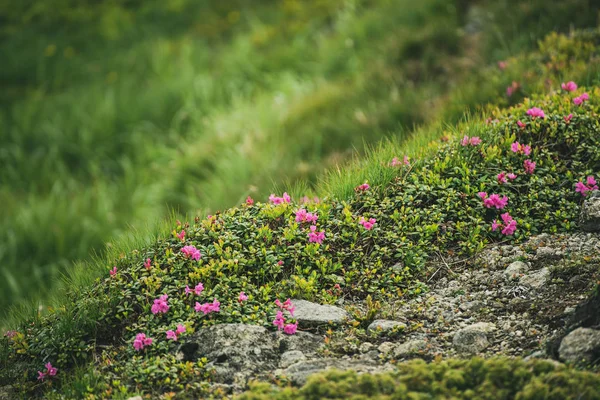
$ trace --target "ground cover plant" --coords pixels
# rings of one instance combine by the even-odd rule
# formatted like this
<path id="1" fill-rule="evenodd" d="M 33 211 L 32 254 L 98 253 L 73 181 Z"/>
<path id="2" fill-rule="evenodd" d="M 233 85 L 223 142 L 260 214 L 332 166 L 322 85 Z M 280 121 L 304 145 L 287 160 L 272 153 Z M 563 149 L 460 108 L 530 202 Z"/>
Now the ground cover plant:
<path id="1" fill-rule="evenodd" d="M 293 305 L 283 301 L 290 297 L 303 298 L 328 303 L 343 295 L 349 299 L 363 299 L 369 295 L 374 302 L 419 294 L 426 287 L 416 278 L 432 253 L 470 255 L 492 242 L 518 242 L 540 232 L 568 232 L 574 230 L 583 198 L 595 189 L 600 167 L 600 124 L 598 116 L 600 88 L 579 87 L 574 91 L 566 80 L 564 90 L 558 83 L 550 95 L 536 95 L 513 107 L 491 111 L 488 117 L 459 124 L 435 149 L 419 157 L 390 156 L 386 151 L 372 155 L 371 164 L 361 166 L 364 175 L 353 176 L 353 195 L 315 199 L 294 198 L 286 193 L 275 193 L 264 199 L 248 197 L 240 206 L 186 223 L 176 222 L 170 226 L 171 233 L 146 246 L 115 256 L 94 268 L 103 275 L 90 285 L 66 285 L 64 297 L 46 314 L 20 321 L 0 342 L 1 384 L 11 383 L 24 393 L 48 397 L 125 397 L 136 393 L 205 396 L 210 373 L 203 358 L 194 363 L 178 360 L 173 353 L 177 342 L 202 327 L 229 322 L 253 323 L 294 335 Z M 582 391 L 595 386 L 595 376 L 566 372 L 568 380 L 581 381 Z M 79 269 L 75 272 L 90 277 L 90 270 Z M 339 189 L 349 182 L 339 181 Z"/>
<path id="2" fill-rule="evenodd" d="M 414 3 L 382 0 L 348 1 L 269 1 L 250 5 L 241 1 L 143 1 L 82 2 L 55 0 L 45 1 L 0 2 L 0 52 L 7 55 L 0 76 L 3 88 L 0 100 L 0 204 L 0 312 L 30 296 L 34 308 L 43 305 L 57 278 L 76 260 L 128 239 L 132 232 L 158 231 L 156 222 L 174 210 L 195 215 L 237 204 L 249 195 L 265 199 L 274 184 L 304 182 L 303 192 L 315 186 L 318 172 L 349 157 L 353 148 L 362 151 L 364 143 L 374 143 L 390 133 L 404 140 L 415 125 L 459 121 L 465 110 L 490 101 L 503 105 L 514 104 L 530 93 L 545 91 L 568 79 L 591 85 L 596 77 L 594 42 L 552 37 L 542 44 L 541 53 L 526 54 L 547 31 L 595 25 L 598 10 L 590 1 L 576 0 L 554 4 L 544 1 L 479 2 L 430 0 Z M 345 184 L 346 195 L 355 187 Z M 503 16 L 510 12 L 510 24 Z"/>

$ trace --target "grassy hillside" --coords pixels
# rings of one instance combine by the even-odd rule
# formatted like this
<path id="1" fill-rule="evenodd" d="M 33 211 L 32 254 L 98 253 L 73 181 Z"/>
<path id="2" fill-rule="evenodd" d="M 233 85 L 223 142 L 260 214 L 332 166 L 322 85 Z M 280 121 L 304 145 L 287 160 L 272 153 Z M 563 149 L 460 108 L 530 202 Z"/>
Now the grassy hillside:
<path id="1" fill-rule="evenodd" d="M 600 77 L 598 66 L 599 31 L 570 37 L 551 35 L 541 44 L 539 52 L 511 59 L 507 70 L 491 72 L 486 81 L 505 80 L 504 74 L 519 74 L 524 85 L 550 94 L 535 94 L 510 108 L 499 107 L 452 128 L 419 132 L 412 145 L 388 143 L 346 169 L 331 173 L 323 184 L 322 201 L 300 204 L 299 199 L 249 203 L 185 224 L 172 222 L 151 242 L 112 250 L 107 259 L 78 266 L 45 314 L 15 315 L 11 328 L 18 332 L 0 340 L 0 385 L 14 383 L 21 392 L 51 398 L 109 397 L 124 398 L 136 394 L 184 393 L 188 396 L 207 396 L 205 362 L 187 363 L 175 359 L 173 342 L 163 341 L 165 331 L 180 323 L 186 326 L 185 336 L 202 327 L 220 323 L 240 322 L 273 328 L 274 299 L 296 297 L 331 303 L 341 296 L 358 300 L 370 295 L 373 301 L 417 295 L 425 288 L 418 275 L 433 252 L 463 256 L 474 254 L 490 243 L 520 242 L 536 233 L 573 232 L 583 197 L 575 191 L 575 183 L 600 172 L 600 124 L 598 120 L 600 89 L 596 86 L 581 87 L 572 93 L 559 89 L 562 78 L 597 83 Z M 219 300 L 220 312 L 203 315 L 196 312 L 183 288 L 203 282 L 202 301 Z M 479 191 L 509 196 L 503 211 L 483 207 Z M 560 370 L 580 388 L 593 388 L 598 377 Z M 438 140 L 418 153 L 410 152 L 410 165 L 389 165 L 393 157 L 400 157 L 430 138 Z M 316 241 L 308 224 L 296 220 L 301 208 L 318 215 L 314 230 L 325 235 Z M 35 373 L 49 360 L 61 372 L 39 385 Z M 141 354 L 132 345 L 139 331 L 157 340 Z M 162 295 L 168 295 L 169 313 L 157 316 L 150 308 Z M 203 255 L 198 261 L 185 255 L 184 246 L 193 246 Z M 501 183 L 496 176 L 502 172 L 516 173 L 516 179 Z M 531 146 L 531 151 L 512 150 L 514 142 Z M 250 297 L 243 305 L 237 299 L 241 290 Z M 589 98 L 577 106 L 573 99 L 587 93 Z M 507 211 L 514 222 L 510 223 L 499 215 Z M 554 373 L 544 367 L 535 374 Z M 463 136 L 479 139 L 463 143 Z M 186 230 L 183 239 L 173 234 Z M 504 225 L 493 229 L 498 220 Z"/>
<path id="2" fill-rule="evenodd" d="M 595 80 L 594 69 L 585 69 L 586 52 L 580 52 L 563 67 L 553 53 L 556 39 L 550 39 L 534 61 L 526 54 L 546 32 L 596 25 L 599 11 L 592 1 L 572 0 L 549 5 L 547 1 L 390 1 L 386 0 L 229 2 L 191 0 L 84 2 L 55 0 L 47 1 L 0 2 L 0 53 L 6 54 L 0 77 L 3 88 L 0 98 L 0 266 L 0 310 L 27 297 L 37 300 L 47 297 L 57 279 L 74 261 L 126 239 L 132 232 L 157 231 L 157 222 L 172 212 L 195 215 L 232 206 L 250 195 L 263 199 L 275 185 L 287 188 L 300 181 L 307 195 L 315 185 L 319 172 L 386 136 L 405 139 L 415 126 L 458 121 L 464 112 L 488 101 L 505 105 L 517 102 L 527 94 L 545 90 L 543 78 L 552 80 L 551 88 L 567 75 L 583 84 Z M 509 98 L 501 95 L 514 79 L 522 86 Z M 501 72 L 494 63 L 519 54 L 519 61 L 508 59 L 509 68 Z"/>

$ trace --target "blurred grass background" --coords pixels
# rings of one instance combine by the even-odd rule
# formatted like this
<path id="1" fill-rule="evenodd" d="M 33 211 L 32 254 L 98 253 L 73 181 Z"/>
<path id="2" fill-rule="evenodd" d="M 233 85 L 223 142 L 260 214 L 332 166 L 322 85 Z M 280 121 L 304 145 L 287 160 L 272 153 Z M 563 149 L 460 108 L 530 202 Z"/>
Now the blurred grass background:
<path id="1" fill-rule="evenodd" d="M 136 229 L 153 227 L 173 210 L 180 215 L 196 215 L 235 205 L 249 195 L 263 201 L 274 187 L 289 188 L 300 182 L 307 195 L 316 186 L 318 174 L 387 137 L 403 140 L 419 127 L 455 122 L 485 102 L 507 103 L 519 101 L 528 91 L 522 90 L 510 98 L 502 95 L 514 76 L 489 74 L 499 60 L 530 51 L 547 32 L 597 26 L 599 6 L 592 0 L 501 0 L 497 1 L 443 0 L 258 0 L 105 0 L 0 0 L 0 251 L 0 311 L 27 298 L 43 300 L 52 289 L 54 280 L 77 260 L 85 259 Z"/>

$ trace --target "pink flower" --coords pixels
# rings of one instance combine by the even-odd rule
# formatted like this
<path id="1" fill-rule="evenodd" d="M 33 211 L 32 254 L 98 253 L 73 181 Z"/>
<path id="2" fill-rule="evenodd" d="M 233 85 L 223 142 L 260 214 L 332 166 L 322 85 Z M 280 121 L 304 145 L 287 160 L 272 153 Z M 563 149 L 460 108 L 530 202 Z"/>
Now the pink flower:
<path id="1" fill-rule="evenodd" d="M 507 68 L 508 64 L 506 61 L 498 61 L 497 65 L 500 70 L 503 70 Z"/>
<path id="2" fill-rule="evenodd" d="M 248 300 L 248 296 L 242 291 L 242 293 L 241 291 L 238 297 L 238 302 L 241 303 L 247 300 Z"/>
<path id="3" fill-rule="evenodd" d="M 288 324 L 284 326 L 283 330 L 285 334 L 292 335 L 296 333 L 297 327 L 297 322 L 293 324 Z"/>
<path id="4" fill-rule="evenodd" d="M 254 201 L 251 196 L 248 196 L 245 202 L 246 202 L 246 205 L 251 206 L 254 204 Z"/>
<path id="5" fill-rule="evenodd" d="M 492 231 L 495 231 L 502 225 L 496 221 L 498 220 L 494 220 L 492 223 Z"/>
<path id="6" fill-rule="evenodd" d="M 151 259 L 149 258 L 147 258 L 144 264 L 144 266 L 148 271 L 151 267 Z"/>
<path id="7" fill-rule="evenodd" d="M 531 146 L 527 145 L 522 145 L 518 142 L 515 142 L 511 144 L 511 150 L 515 153 L 519 154 L 530 155 L 531 151 Z"/>
<path id="8" fill-rule="evenodd" d="M 308 235 L 310 244 L 311 243 L 317 243 L 321 244 L 323 241 L 325 237 L 325 235 L 324 231 L 316 231 L 317 227 L 315 225 L 311 225 L 310 227 L 310 231 Z"/>
<path id="9" fill-rule="evenodd" d="M 117 268 L 115 265 L 113 269 L 109 271 L 110 276 L 115 276 L 117 273 Z"/>
<path id="10" fill-rule="evenodd" d="M 186 326 L 181 324 L 178 324 L 176 328 L 175 334 L 179 335 L 183 333 L 186 332 Z"/>
<path id="11" fill-rule="evenodd" d="M 167 340 L 168 339 L 170 339 L 176 341 L 178 340 L 177 334 L 172 330 L 168 330 L 166 333 Z"/>
<path id="12" fill-rule="evenodd" d="M 168 295 L 164 294 L 166 295 L 161 295 L 159 298 L 154 300 L 154 303 L 151 308 L 151 312 L 154 314 L 161 313 L 167 313 L 170 307 L 168 304 Z"/>
<path id="13" fill-rule="evenodd" d="M 220 302 L 218 302 L 215 298 L 212 303 L 207 303 L 201 304 L 197 302 L 196 302 L 195 306 L 195 310 L 198 312 L 202 312 L 206 315 L 212 312 L 219 312 L 220 310 Z"/>
<path id="14" fill-rule="evenodd" d="M 583 94 L 573 99 L 574 104 L 579 105 L 588 100 L 589 100 L 589 96 L 587 93 L 583 93 Z"/>
<path id="15" fill-rule="evenodd" d="M 182 230 L 181 232 L 177 234 L 177 236 L 181 241 L 185 241 L 185 234 L 186 234 L 185 230 Z"/>
<path id="16" fill-rule="evenodd" d="M 272 204 L 277 205 L 285 203 L 290 203 L 291 201 L 291 199 L 289 195 L 285 192 L 282 197 L 278 197 L 273 194 L 272 193 L 269 197 L 269 200 Z"/>
<path id="17" fill-rule="evenodd" d="M 400 166 L 401 164 L 401 163 L 397 157 L 394 157 L 390 163 L 389 162 L 389 166 L 396 167 L 396 166 Z"/>
<path id="18" fill-rule="evenodd" d="M 481 192 L 477 194 L 483 199 L 483 204 L 486 208 L 490 208 L 495 207 L 498 209 L 503 209 L 507 204 L 509 199 L 506 195 L 501 198 L 498 194 L 492 194 L 488 197 L 486 192 Z"/>
<path id="19" fill-rule="evenodd" d="M 368 230 L 372 229 L 376 222 L 376 219 L 372 218 L 371 218 L 368 220 L 367 221 L 364 217 L 360 217 L 359 222 L 366 230 Z"/>
<path id="20" fill-rule="evenodd" d="M 564 121 L 567 123 L 569 123 L 571 120 L 573 116 L 573 114 L 569 114 L 568 116 L 563 117 Z"/>
<path id="21" fill-rule="evenodd" d="M 147 338 L 145 334 L 143 333 L 138 333 L 135 338 L 133 344 L 133 346 L 136 351 L 140 351 L 141 350 L 145 347 L 149 346 L 152 344 L 153 340 L 152 338 Z"/>
<path id="22" fill-rule="evenodd" d="M 194 260 L 198 260 L 202 257 L 200 251 L 195 248 L 195 246 L 189 245 L 188 246 L 184 246 L 181 250 L 182 253 L 188 258 L 190 258 Z"/>
<path id="23" fill-rule="evenodd" d="M 46 375 L 46 373 L 40 371 L 36 371 L 38 372 L 38 378 L 36 379 L 43 381 L 45 379 Z"/>
<path id="24" fill-rule="evenodd" d="M 356 191 L 365 191 L 369 189 L 371 187 L 367 184 L 369 183 L 364 183 L 355 188 Z"/>
<path id="25" fill-rule="evenodd" d="M 576 188 L 576 192 L 580 192 L 582 196 L 586 196 L 588 191 L 589 192 L 599 190 L 597 183 L 594 177 L 589 175 L 586 179 L 586 183 L 584 183 L 580 181 L 575 184 Z"/>
<path id="26" fill-rule="evenodd" d="M 510 215 L 509 213 L 505 213 L 501 215 L 502 223 L 501 223 L 496 220 L 493 221 L 492 226 L 492 231 L 496 231 L 498 228 L 502 228 L 501 233 L 505 235 L 512 235 L 516 231 L 517 223 Z"/>
<path id="27" fill-rule="evenodd" d="M 541 118 L 545 118 L 545 116 L 544 111 L 537 107 L 533 107 L 527 111 L 527 114 L 531 116 L 531 117 L 535 119 L 537 117 Z"/>
<path id="28" fill-rule="evenodd" d="M 514 81 L 513 81 L 511 85 L 507 87 L 506 92 L 507 96 L 510 97 L 520 88 L 520 84 L 518 82 Z"/>
<path id="29" fill-rule="evenodd" d="M 276 299 L 274 303 L 278 307 L 282 310 L 286 310 L 293 316 L 295 310 L 295 306 L 292 303 L 290 298 L 288 298 L 285 302 L 281 303 L 280 299 Z"/>
<path id="30" fill-rule="evenodd" d="M 277 264 L 280 266 L 281 266 L 285 263 L 281 260 L 279 260 Z"/>
<path id="31" fill-rule="evenodd" d="M 17 335 L 17 331 L 11 330 L 9 330 L 4 333 L 4 336 L 8 338 L 12 338 L 16 336 Z"/>
<path id="32" fill-rule="evenodd" d="M 569 81 L 569 82 L 561 84 L 561 88 L 566 91 L 571 92 L 577 90 L 578 87 L 576 83 L 572 81 Z"/>
<path id="33" fill-rule="evenodd" d="M 505 172 L 500 172 L 502 173 L 497 174 L 497 180 L 499 184 L 507 183 L 507 179 L 506 174 Z"/>
<path id="34" fill-rule="evenodd" d="M 513 173 L 508 173 L 507 176 L 510 180 L 513 180 L 517 178 L 517 175 Z"/>
<path id="35" fill-rule="evenodd" d="M 528 159 L 527 158 L 524 162 L 524 168 L 527 174 L 533 174 L 536 167 L 536 163 Z"/>
<path id="36" fill-rule="evenodd" d="M 199 296 L 202 292 L 204 289 L 204 287 L 202 283 L 198 283 L 195 287 L 194 289 L 190 289 L 188 285 L 186 285 L 185 292 L 186 295 L 193 293 Z"/>
<path id="37" fill-rule="evenodd" d="M 482 140 L 478 137 L 471 137 L 471 138 L 465 135 L 461 140 L 460 144 L 463 146 L 469 146 L 467 145 L 476 146 L 482 143 Z"/>
<path id="38" fill-rule="evenodd" d="M 308 222 L 313 223 L 317 221 L 318 217 L 319 216 L 315 213 L 310 213 L 308 212 L 304 209 L 300 209 L 296 212 L 296 216 L 295 221 L 298 222 Z"/>
<path id="39" fill-rule="evenodd" d="M 282 311 L 278 311 L 276 315 L 275 319 L 273 322 L 274 325 L 277 326 L 278 330 L 282 330 L 284 327 L 285 322 Z"/>

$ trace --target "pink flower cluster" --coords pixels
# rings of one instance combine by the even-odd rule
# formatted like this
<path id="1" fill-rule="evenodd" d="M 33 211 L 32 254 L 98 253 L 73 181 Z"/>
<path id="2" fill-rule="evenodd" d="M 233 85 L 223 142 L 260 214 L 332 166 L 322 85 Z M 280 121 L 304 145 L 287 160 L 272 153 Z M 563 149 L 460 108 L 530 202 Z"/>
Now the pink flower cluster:
<path id="1" fill-rule="evenodd" d="M 494 207 L 498 209 L 503 209 L 507 204 L 509 200 L 507 196 L 499 197 L 501 196 L 497 194 L 493 194 L 489 195 L 485 192 L 479 192 L 478 195 L 483 201 L 483 205 L 487 208 L 491 208 Z"/>
<path id="2" fill-rule="evenodd" d="M 151 308 L 151 312 L 154 314 L 163 313 L 169 312 L 168 311 L 170 307 L 168 304 L 168 295 L 164 294 L 159 297 L 159 298 L 154 300 L 154 303 Z"/>
<path id="3" fill-rule="evenodd" d="M 531 146 L 529 145 L 522 145 L 518 142 L 515 142 L 511 144 L 511 148 L 512 152 L 519 154 L 530 155 L 531 151 Z"/>
<path id="4" fill-rule="evenodd" d="M 151 267 L 151 259 L 149 258 L 148 257 L 144 263 L 144 266 L 148 271 Z"/>
<path id="5" fill-rule="evenodd" d="M 201 294 L 204 289 L 204 287 L 202 283 L 198 283 L 194 288 L 195 289 L 189 289 L 191 288 L 187 285 L 186 284 L 185 293 L 187 295 L 193 293 L 198 296 Z"/>
<path id="6" fill-rule="evenodd" d="M 207 303 L 201 304 L 198 302 L 196 302 L 195 307 L 196 312 L 202 312 L 206 315 L 212 312 L 220 312 L 220 302 L 215 299 L 214 299 L 212 303 Z"/>
<path id="7" fill-rule="evenodd" d="M 300 204 L 305 204 L 314 203 L 316 204 L 320 203 L 320 199 L 317 197 L 316 196 L 311 199 L 307 196 L 303 196 L 300 200 Z"/>
<path id="8" fill-rule="evenodd" d="M 287 194 L 289 193 L 285 192 L 282 197 L 278 197 L 273 194 L 272 193 L 269 197 L 269 201 L 273 204 L 277 205 L 285 203 L 290 203 L 291 201 L 291 197 Z"/>
<path id="9" fill-rule="evenodd" d="M 274 321 L 273 322 L 274 325 L 277 326 L 278 330 L 283 330 L 285 334 L 292 335 L 296 333 L 298 322 L 286 324 L 283 312 L 287 310 L 292 317 L 295 309 L 289 298 L 282 304 L 279 299 L 276 299 L 275 304 L 280 309 L 277 313 Z"/>
<path id="10" fill-rule="evenodd" d="M 371 218 L 368 220 L 367 221 L 364 217 L 360 217 L 359 222 L 366 230 L 371 230 L 376 223 L 376 219 L 375 218 Z"/>
<path id="11" fill-rule="evenodd" d="M 177 236 L 182 242 L 185 241 L 185 237 L 186 233 L 185 230 L 183 230 L 175 235 L 177 235 Z"/>
<path id="12" fill-rule="evenodd" d="M 112 270 L 109 271 L 110 276 L 115 276 L 117 273 L 117 268 L 115 265 Z"/>
<path id="13" fill-rule="evenodd" d="M 566 123 L 569 123 L 573 117 L 573 115 L 571 112 L 568 116 L 564 116 L 563 118 Z"/>
<path id="14" fill-rule="evenodd" d="M 540 118 L 545 118 L 545 114 L 544 111 L 537 107 L 533 107 L 527 111 L 527 115 L 531 116 L 533 118 L 539 117 Z"/>
<path id="15" fill-rule="evenodd" d="M 574 104 L 579 106 L 580 105 L 584 103 L 585 101 L 589 100 L 589 96 L 587 93 L 583 93 L 583 94 L 573 99 Z"/>
<path id="16" fill-rule="evenodd" d="M 389 164 L 389 166 L 395 167 L 403 165 L 410 165 L 409 157 L 405 155 L 403 158 L 403 161 L 401 161 L 396 157 L 395 156 Z"/>
<path id="17" fill-rule="evenodd" d="M 251 196 L 247 196 L 246 201 L 245 200 L 246 205 L 251 206 L 254 204 L 254 201 Z"/>
<path id="18" fill-rule="evenodd" d="M 367 191 L 370 187 L 368 183 L 363 183 L 355 188 L 355 191 Z"/>
<path id="19" fill-rule="evenodd" d="M 511 181 L 517 178 L 517 175 L 513 174 L 515 173 L 510 173 L 502 172 L 497 175 L 497 180 L 499 184 L 502 184 L 507 183 L 507 178 L 511 180 Z"/>
<path id="20" fill-rule="evenodd" d="M 153 340 L 152 338 L 148 338 L 144 333 L 138 333 L 135 338 L 133 344 L 133 346 L 136 351 L 140 351 L 145 347 L 149 346 L 152 344 Z"/>
<path id="21" fill-rule="evenodd" d="M 4 337 L 11 338 L 15 337 L 17 335 L 17 331 L 11 330 L 9 330 L 4 333 Z"/>
<path id="22" fill-rule="evenodd" d="M 578 87 L 576 83 L 572 81 L 569 81 L 569 82 L 561 84 L 561 88 L 566 91 L 571 92 L 577 90 Z"/>
<path id="23" fill-rule="evenodd" d="M 501 233 L 505 235 L 513 235 L 516 230 L 517 224 L 516 220 L 513 219 L 508 212 L 501 215 L 502 222 L 501 223 L 496 220 L 493 221 L 492 226 L 492 231 L 496 231 L 498 228 L 502 228 Z"/>
<path id="24" fill-rule="evenodd" d="M 172 339 L 170 340 L 176 341 L 178 340 L 178 336 L 186 331 L 186 327 L 182 324 L 178 324 L 176 329 L 175 331 L 171 330 L 166 331 L 166 335 L 167 339 Z"/>
<path id="25" fill-rule="evenodd" d="M 309 242 L 312 243 L 317 243 L 321 244 L 323 241 L 325 237 L 325 232 L 323 231 L 317 231 L 317 227 L 315 225 L 311 225 L 310 227 L 310 231 L 308 234 Z"/>
<path id="26" fill-rule="evenodd" d="M 536 167 L 536 162 L 534 162 L 528 159 L 524 160 L 524 166 L 525 172 L 529 174 L 533 174 Z"/>
<path id="27" fill-rule="evenodd" d="M 315 213 L 311 213 L 302 208 L 302 209 L 297 210 L 295 216 L 295 221 L 300 223 L 305 222 L 314 223 L 318 220 L 318 215 Z"/>
<path id="28" fill-rule="evenodd" d="M 52 377 L 56 375 L 58 370 L 54 367 L 52 365 L 49 361 L 46 365 L 45 363 L 46 370 L 45 372 L 37 371 L 38 373 L 38 377 L 37 379 L 42 381 L 48 376 Z"/>
<path id="29" fill-rule="evenodd" d="M 201 258 L 201 254 L 199 250 L 194 246 L 192 245 L 187 245 L 189 246 L 184 246 L 181 250 L 182 253 L 188 258 L 190 258 L 194 260 L 198 260 Z"/>
<path id="30" fill-rule="evenodd" d="M 238 302 L 241 303 L 247 300 L 248 300 L 248 296 L 246 295 L 244 291 L 241 291 L 238 297 Z"/>
<path id="31" fill-rule="evenodd" d="M 519 120 L 518 119 L 517 124 L 520 127 L 518 128 L 524 129 L 526 126 L 526 124 Z"/>
<path id="32" fill-rule="evenodd" d="M 507 96 L 510 97 L 518 90 L 520 89 L 520 85 L 518 82 L 514 81 L 513 80 L 511 85 L 507 87 L 506 92 Z"/>
<path id="33" fill-rule="evenodd" d="M 588 192 L 599 190 L 597 183 L 594 177 L 589 175 L 586 179 L 586 183 L 584 183 L 580 181 L 575 184 L 576 188 L 576 192 L 580 192 L 582 196 L 586 196 Z"/>
<path id="34" fill-rule="evenodd" d="M 482 143 L 482 140 L 478 137 L 470 137 L 466 135 L 461 139 L 461 140 L 460 144 L 463 146 L 469 146 L 467 145 L 476 146 Z"/>

